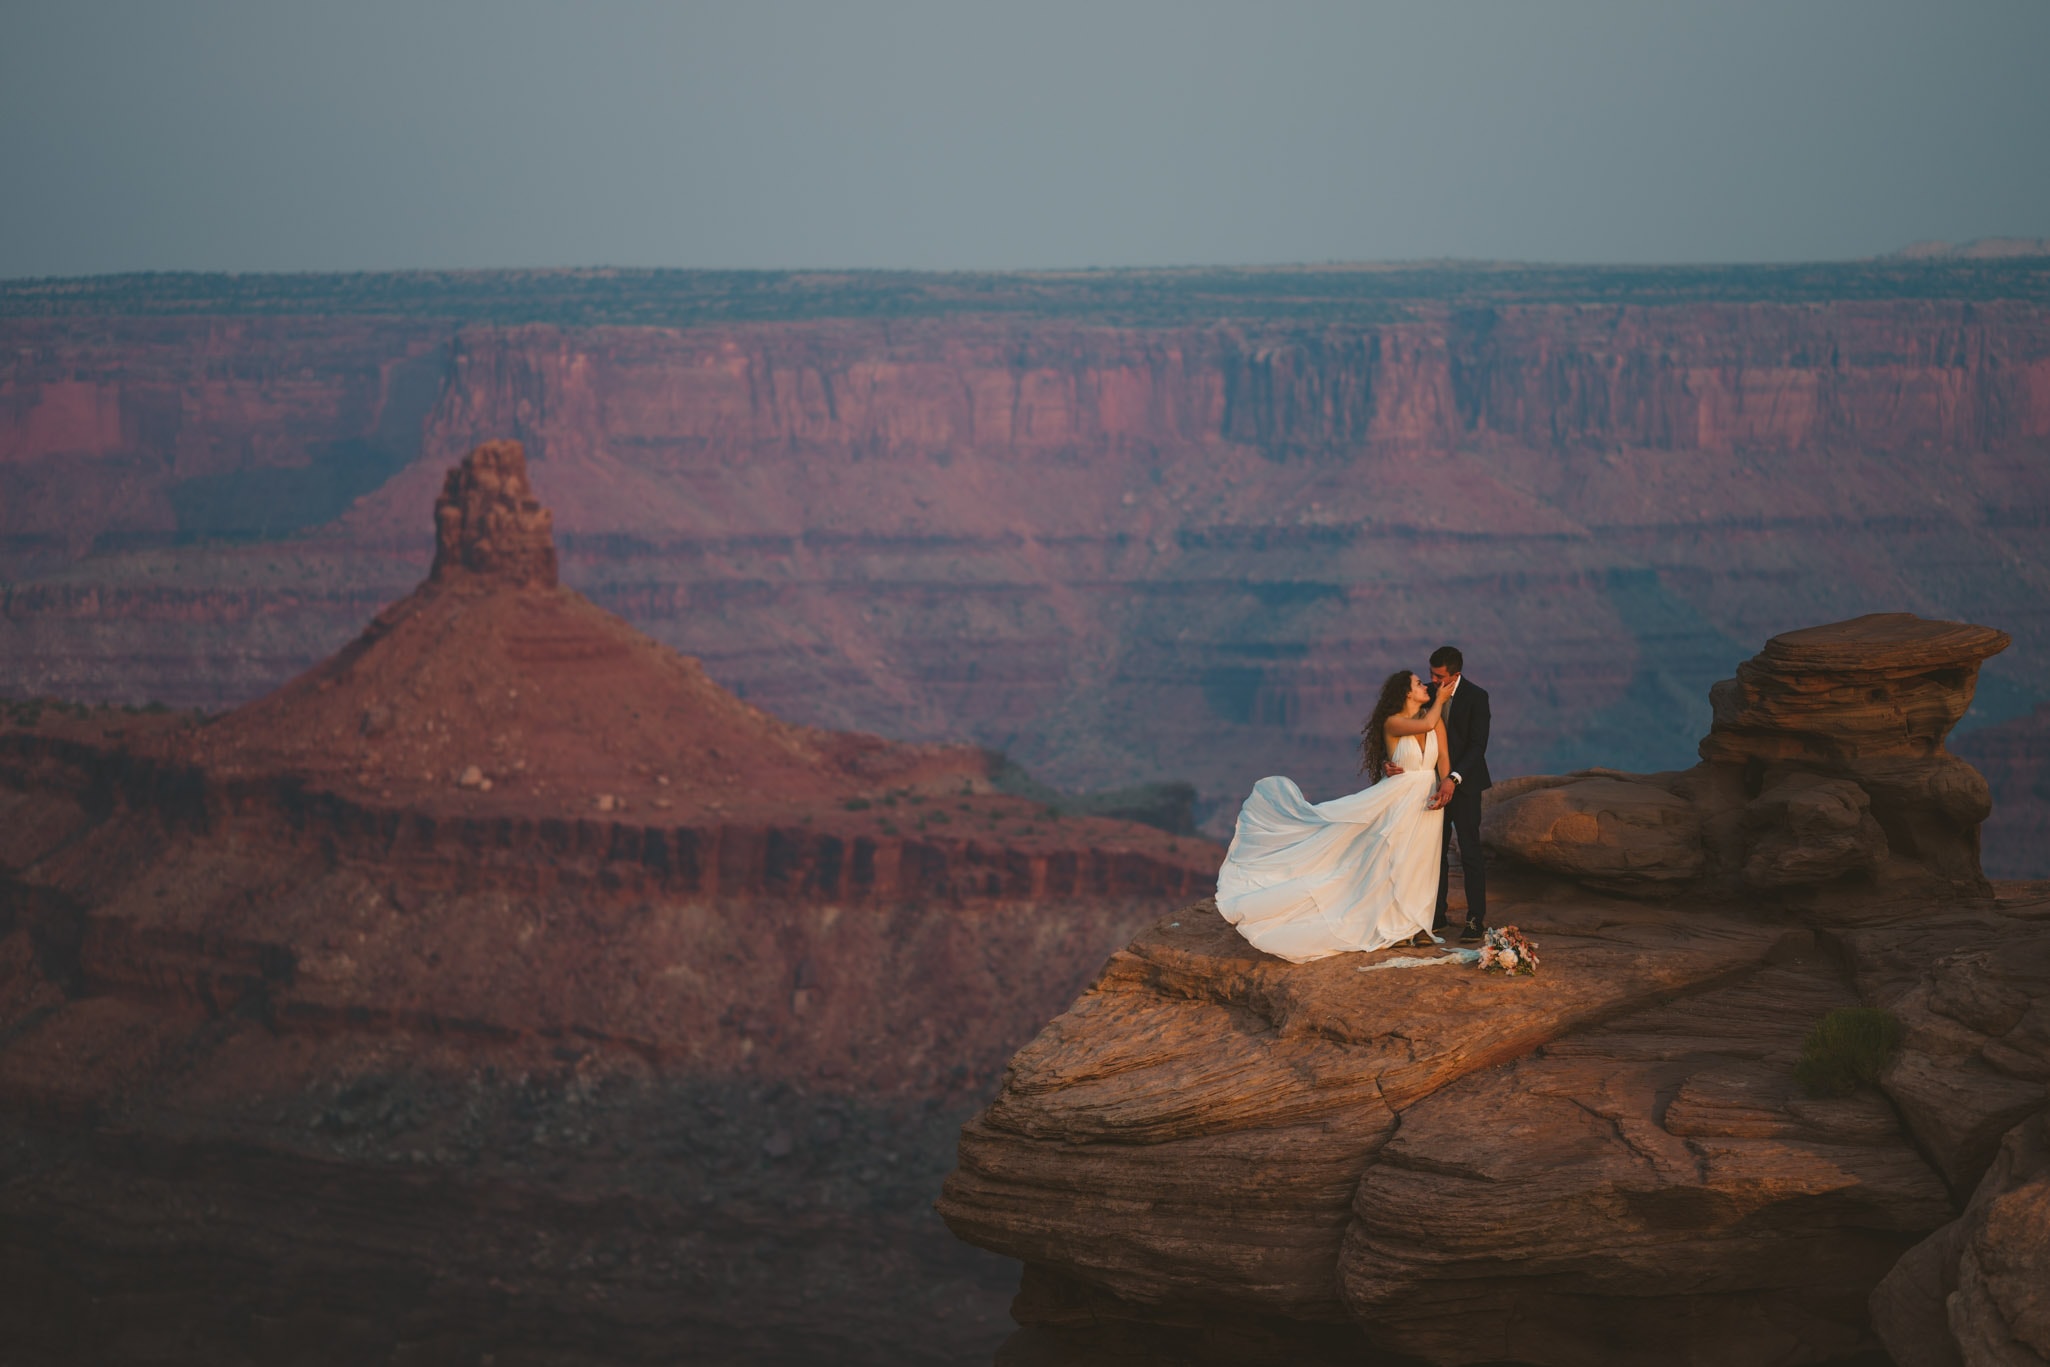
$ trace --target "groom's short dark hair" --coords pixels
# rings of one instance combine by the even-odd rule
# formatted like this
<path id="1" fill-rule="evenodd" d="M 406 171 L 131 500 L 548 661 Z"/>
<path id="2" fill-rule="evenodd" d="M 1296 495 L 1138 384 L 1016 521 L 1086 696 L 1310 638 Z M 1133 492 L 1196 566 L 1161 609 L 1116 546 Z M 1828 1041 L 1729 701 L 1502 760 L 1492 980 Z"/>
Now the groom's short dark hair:
<path id="1" fill-rule="evenodd" d="M 1463 673 L 1463 656 L 1460 650 L 1454 646 L 1446 645 L 1438 648 L 1429 656 L 1429 664 L 1433 667 L 1443 667 L 1453 674 Z"/>

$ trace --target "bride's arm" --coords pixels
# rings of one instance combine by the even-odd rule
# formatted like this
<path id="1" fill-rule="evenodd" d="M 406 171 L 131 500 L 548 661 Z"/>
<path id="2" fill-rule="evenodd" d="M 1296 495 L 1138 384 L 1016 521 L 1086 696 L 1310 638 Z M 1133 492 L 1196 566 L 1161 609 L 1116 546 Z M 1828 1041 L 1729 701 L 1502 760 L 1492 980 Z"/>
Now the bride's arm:
<path id="1" fill-rule="evenodd" d="M 1441 725 L 1442 710 L 1450 695 L 1450 690 L 1442 689 L 1429 707 L 1415 717 L 1408 718 L 1397 715 L 1388 717 L 1384 723 L 1385 733 L 1390 738 L 1426 735 Z"/>
<path id="2" fill-rule="evenodd" d="M 1447 779 L 1451 771 L 1448 740 L 1444 724 L 1441 719 L 1436 726 L 1437 747 L 1436 772 L 1441 783 Z"/>

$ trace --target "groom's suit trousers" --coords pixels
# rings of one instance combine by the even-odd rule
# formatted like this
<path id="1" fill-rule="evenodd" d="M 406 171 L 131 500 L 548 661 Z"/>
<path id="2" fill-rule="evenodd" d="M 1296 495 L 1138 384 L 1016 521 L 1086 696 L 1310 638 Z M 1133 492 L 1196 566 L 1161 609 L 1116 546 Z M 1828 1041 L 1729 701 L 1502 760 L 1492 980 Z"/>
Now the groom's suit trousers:
<path id="1" fill-rule="evenodd" d="M 1452 838 L 1456 831 L 1468 905 L 1465 919 L 1476 925 L 1486 925 L 1486 871 L 1480 836 L 1482 794 L 1477 787 L 1466 785 L 1457 790 L 1446 808 L 1445 837 L 1447 846 L 1441 853 L 1440 872 L 1433 929 L 1444 929 L 1448 923 L 1449 879 Z"/>

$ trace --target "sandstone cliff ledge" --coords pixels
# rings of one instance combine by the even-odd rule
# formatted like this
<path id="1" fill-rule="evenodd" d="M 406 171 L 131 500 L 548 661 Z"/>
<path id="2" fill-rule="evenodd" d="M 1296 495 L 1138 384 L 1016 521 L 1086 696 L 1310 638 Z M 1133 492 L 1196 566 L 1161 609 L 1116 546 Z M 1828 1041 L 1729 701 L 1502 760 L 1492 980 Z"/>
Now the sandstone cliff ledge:
<path id="1" fill-rule="evenodd" d="M 1988 885 L 1978 873 L 1975 823 L 1986 814 L 1969 768 L 1941 752 L 1941 737 L 1969 703 L 1977 661 L 2005 643 L 1988 629 L 1905 617 L 1854 621 L 1779 638 L 1720 690 L 1702 767 L 1682 777 L 1605 773 L 1510 782 L 1488 819 L 1504 860 L 1490 919 L 1531 932 L 1545 950 L 1534 979 L 1454 967 L 1366 973 L 1356 955 L 1296 967 L 1253 950 L 1203 901 L 1156 925 L 1115 954 L 1086 993 L 1014 1058 L 996 1101 L 966 1127 L 939 1209 L 956 1234 L 1027 1264 L 1006 1361 L 1087 1360 L 1085 1344 L 1148 1345 L 1165 1360 L 1820 1364 L 1872 1354 L 1883 1339 L 1902 1361 L 2041 1361 L 2037 1146 L 2016 1128 L 2042 1115 L 2050 1082 L 2050 896 L 2042 885 Z M 1793 1077 L 1804 1036 L 1830 1009 L 1881 1006 L 1905 1025 L 1906 1044 L 1875 1089 L 1817 1097 Z M 2040 1356 L 1974 1355 L 1978 1338 Z M 1918 1358 L 1911 1339 L 1954 1354 Z"/>

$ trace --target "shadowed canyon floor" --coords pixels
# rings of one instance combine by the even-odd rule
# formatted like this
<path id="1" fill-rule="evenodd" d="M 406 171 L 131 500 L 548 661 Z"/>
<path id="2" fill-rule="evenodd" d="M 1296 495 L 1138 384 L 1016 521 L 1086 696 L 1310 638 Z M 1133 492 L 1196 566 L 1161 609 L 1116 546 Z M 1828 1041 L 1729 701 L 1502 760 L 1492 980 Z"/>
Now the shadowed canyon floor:
<path id="1" fill-rule="evenodd" d="M 1256 777 L 1285 770 L 1325 797 L 1350 784 L 1349 742 L 1379 677 L 1453 637 L 1497 696 L 1503 772 L 1683 766 L 1708 722 L 1705 691 L 1758 639 L 1875 609 L 1999 623 L 2014 636 L 1967 717 L 2001 802 L 1986 856 L 1994 874 L 2035 874 L 2049 807 L 2030 709 L 2050 701 L 2049 272 L 2025 259 L 1715 270 L 1342 269 L 937 277 L 557 273 L 20 282 L 0 287 L 0 691 L 220 708 L 255 698 L 329 654 L 419 577 L 432 548 L 415 515 L 449 464 L 480 439 L 519 436 L 560 525 L 566 578 L 596 602 L 705 664 L 714 680 L 796 722 L 1000 748 L 1064 788 L 1183 777 L 1197 784 L 1214 835 Z"/>

